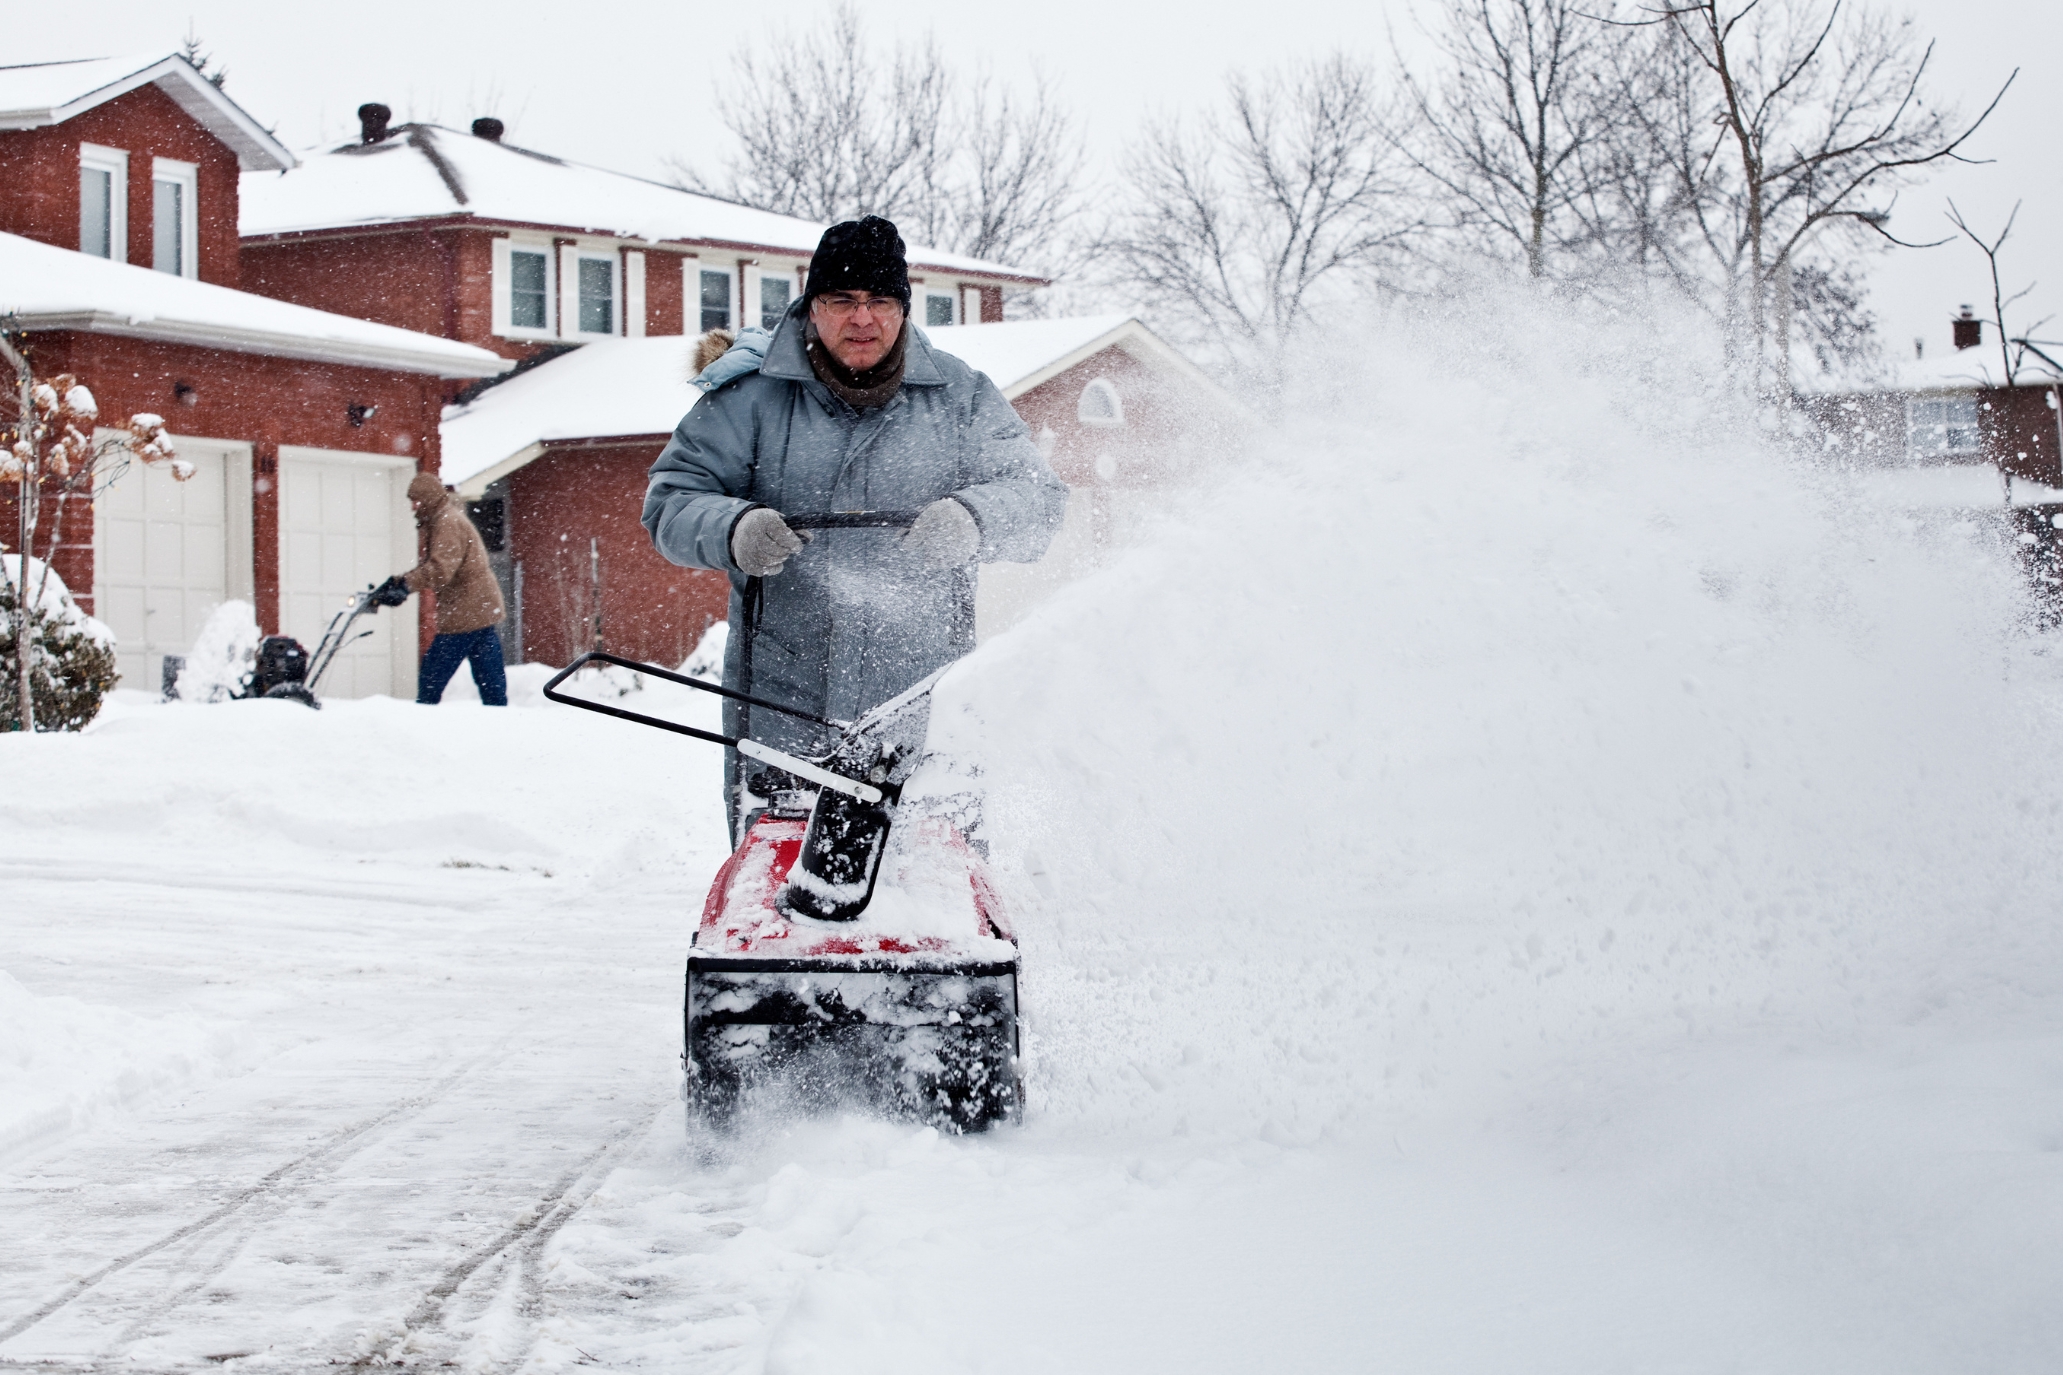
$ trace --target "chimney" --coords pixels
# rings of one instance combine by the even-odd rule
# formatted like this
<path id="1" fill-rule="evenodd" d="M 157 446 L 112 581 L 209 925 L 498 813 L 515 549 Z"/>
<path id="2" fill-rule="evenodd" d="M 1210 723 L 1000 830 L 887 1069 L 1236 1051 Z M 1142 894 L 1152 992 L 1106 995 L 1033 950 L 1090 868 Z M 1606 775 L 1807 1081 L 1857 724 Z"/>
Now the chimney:
<path id="1" fill-rule="evenodd" d="M 361 143 L 369 145 L 384 141 L 389 135 L 388 126 L 393 114 L 387 105 L 376 103 L 369 103 L 359 106 L 357 113 L 361 123 Z"/>
<path id="2" fill-rule="evenodd" d="M 1952 321 L 1953 345 L 1958 350 L 1979 346 L 1982 342 L 1982 321 L 1975 317 L 1971 306 L 1966 304 L 1961 307 L 1960 312 Z"/>
<path id="3" fill-rule="evenodd" d="M 482 117 L 474 120 L 471 125 L 471 131 L 474 136 L 492 142 L 500 142 L 503 136 L 505 127 L 501 120 L 491 117 Z"/>

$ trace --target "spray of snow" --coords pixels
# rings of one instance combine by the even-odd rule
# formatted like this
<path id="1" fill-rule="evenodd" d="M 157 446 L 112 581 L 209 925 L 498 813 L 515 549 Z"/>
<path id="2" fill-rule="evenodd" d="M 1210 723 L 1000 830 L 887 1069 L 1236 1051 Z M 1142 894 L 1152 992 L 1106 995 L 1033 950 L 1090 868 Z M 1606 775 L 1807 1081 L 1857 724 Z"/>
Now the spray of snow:
<path id="1" fill-rule="evenodd" d="M 973 657 L 938 690 L 932 744 L 984 773 L 1001 843 L 1029 856 L 1051 897 L 1026 890 L 1047 1111 L 1112 1128 L 1319 1131 L 1397 1114 L 1429 1085 L 1503 1073 L 1603 1035 L 1629 1043 L 1779 1020 L 1808 1024 L 1943 1014 L 2005 977 L 2034 1001 L 2057 984 L 2045 854 L 2060 810 L 2048 678 L 2011 660 L 2018 595 L 2008 566 L 1967 530 L 1924 530 L 1767 451 L 1699 378 L 1719 373 L 1674 337 L 1628 324 L 1572 335 L 1566 318 L 1510 308 L 1327 363 L 1250 467 L 1140 551 Z M 1144 1097 L 1108 1091 L 1113 1066 L 1129 1066 L 1171 1087 Z"/>
<path id="2" fill-rule="evenodd" d="M 232 598 L 216 606 L 205 620 L 176 680 L 176 694 L 179 700 L 197 703 L 215 703 L 228 701 L 247 689 L 254 668 L 261 635 L 252 603 Z"/>

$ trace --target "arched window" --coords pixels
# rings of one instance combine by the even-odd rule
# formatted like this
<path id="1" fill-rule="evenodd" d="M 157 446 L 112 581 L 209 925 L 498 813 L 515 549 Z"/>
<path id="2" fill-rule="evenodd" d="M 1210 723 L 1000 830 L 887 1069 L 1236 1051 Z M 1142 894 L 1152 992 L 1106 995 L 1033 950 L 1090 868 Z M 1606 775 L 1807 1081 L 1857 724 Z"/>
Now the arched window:
<path id="1" fill-rule="evenodd" d="M 1124 425 L 1123 403 L 1119 392 L 1109 379 L 1100 377 L 1085 385 L 1078 402 L 1077 417 L 1082 424 L 1096 428 L 1116 428 Z"/>

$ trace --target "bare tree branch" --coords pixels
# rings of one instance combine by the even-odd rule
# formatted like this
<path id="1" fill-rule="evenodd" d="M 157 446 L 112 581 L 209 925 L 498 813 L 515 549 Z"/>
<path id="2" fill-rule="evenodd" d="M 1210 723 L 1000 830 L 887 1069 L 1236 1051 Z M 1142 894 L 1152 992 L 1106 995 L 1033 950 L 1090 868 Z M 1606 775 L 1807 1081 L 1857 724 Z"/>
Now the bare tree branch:
<path id="1" fill-rule="evenodd" d="M 1132 203 L 1115 217 L 1098 246 L 1112 274 L 1193 335 L 1198 344 L 1263 371 L 1272 368 L 1281 347 L 1305 325 L 1322 294 L 1375 274 L 1422 224 L 1404 191 L 1406 163 L 1388 132 L 1392 113 L 1368 65 L 1338 55 L 1257 78 L 1230 76 L 1223 110 L 1198 120 L 1153 122 L 1131 150 L 1123 169 Z"/>

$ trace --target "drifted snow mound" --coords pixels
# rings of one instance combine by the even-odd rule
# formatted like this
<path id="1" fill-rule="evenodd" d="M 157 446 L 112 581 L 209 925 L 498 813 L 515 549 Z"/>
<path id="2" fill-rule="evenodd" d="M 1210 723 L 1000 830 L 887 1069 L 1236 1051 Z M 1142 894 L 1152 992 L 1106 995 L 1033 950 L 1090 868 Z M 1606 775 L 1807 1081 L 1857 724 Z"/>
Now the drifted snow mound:
<path id="1" fill-rule="evenodd" d="M 215 607 L 206 618 L 176 680 L 176 694 L 181 701 L 212 703 L 230 700 L 246 689 L 254 671 L 258 647 L 262 637 L 251 602 L 231 598 Z"/>
<path id="2" fill-rule="evenodd" d="M 1778 456 L 1710 385 L 1719 360 L 1695 355 L 1697 331 L 1508 309 L 1434 326 L 1414 321 L 1306 364 L 1313 384 L 1279 428 L 1237 454 L 1238 472 L 1135 551 L 969 658 L 937 690 L 930 743 L 947 759 L 911 791 L 982 787 L 992 841 L 1023 926 L 1035 1114 L 1076 1127 L 1304 1139 L 1446 1112 L 1574 1055 L 1609 1076 L 1682 1039 L 1770 1028 L 2033 1017 L 2059 985 L 2050 861 L 2063 805 L 2050 678 L 2014 634 L 2020 596 L 2008 566 L 1968 528 L 1929 531 L 1854 496 L 1844 478 Z"/>

